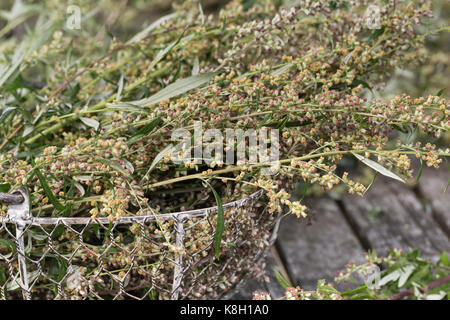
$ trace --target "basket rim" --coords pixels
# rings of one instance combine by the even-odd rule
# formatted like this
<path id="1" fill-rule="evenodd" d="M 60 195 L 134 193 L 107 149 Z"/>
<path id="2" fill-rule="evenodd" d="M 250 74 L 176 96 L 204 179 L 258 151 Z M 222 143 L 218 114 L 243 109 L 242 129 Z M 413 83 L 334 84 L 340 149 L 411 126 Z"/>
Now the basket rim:
<path id="1" fill-rule="evenodd" d="M 144 223 L 159 220 L 163 221 L 174 220 L 183 220 L 192 217 L 197 217 L 206 216 L 217 213 L 218 209 L 217 206 L 207 208 L 176 212 L 156 215 L 157 214 L 138 216 L 125 216 L 111 222 L 107 217 L 96 218 L 86 217 L 35 217 L 33 216 L 28 219 L 20 219 L 20 223 L 36 226 L 45 225 L 79 225 L 100 224 L 102 225 L 111 223 L 118 224 L 128 224 L 136 222 Z M 241 208 L 247 203 L 259 199 L 265 191 L 261 189 L 244 198 L 227 203 L 223 205 L 223 209 L 237 208 Z M 17 223 L 17 220 L 7 216 L 5 217 L 0 217 L 0 224 L 11 223 Z"/>

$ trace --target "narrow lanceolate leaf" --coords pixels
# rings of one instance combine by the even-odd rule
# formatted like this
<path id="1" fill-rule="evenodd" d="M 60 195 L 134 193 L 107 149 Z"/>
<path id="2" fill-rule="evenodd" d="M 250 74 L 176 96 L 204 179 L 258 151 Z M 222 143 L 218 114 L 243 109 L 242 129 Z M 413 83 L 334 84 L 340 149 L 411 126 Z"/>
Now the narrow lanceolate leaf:
<path id="1" fill-rule="evenodd" d="M 131 145 L 137 141 L 144 137 L 154 130 L 156 127 L 162 123 L 161 117 L 158 117 L 154 119 L 148 124 L 147 124 L 141 128 L 128 140 L 127 145 Z"/>
<path id="2" fill-rule="evenodd" d="M 352 153 L 356 158 L 371 168 L 383 175 L 405 183 L 405 181 L 397 175 L 387 169 L 376 162 L 360 155 L 355 153 Z"/>
<path id="3" fill-rule="evenodd" d="M 424 163 L 423 162 L 421 157 L 418 158 L 420 162 L 420 166 L 417 176 L 415 180 L 415 184 L 417 184 L 419 181 L 421 177 L 423 170 Z M 417 150 L 413 148 L 407 147 L 406 148 L 412 151 L 417 153 Z"/>
<path id="4" fill-rule="evenodd" d="M 377 39 L 378 37 L 384 33 L 385 29 L 383 28 L 379 29 L 377 29 L 373 31 L 368 40 L 368 43 L 370 43 Z"/>
<path id="5" fill-rule="evenodd" d="M 273 269 L 277 280 L 280 285 L 285 289 L 290 288 L 288 287 L 292 287 L 291 286 L 287 280 L 275 269 Z"/>
<path id="6" fill-rule="evenodd" d="M 181 79 L 169 85 L 152 96 L 151 97 L 136 101 L 132 101 L 127 104 L 142 106 L 147 106 L 158 103 L 161 101 L 172 98 L 187 92 L 191 90 L 199 87 L 209 82 L 209 81 L 217 74 L 213 72 L 189 77 Z"/>
<path id="7" fill-rule="evenodd" d="M 158 118 L 153 119 L 150 123 L 142 127 L 135 135 L 146 135 L 148 134 L 161 123 L 162 123 L 161 117 L 156 117 Z"/>
<path id="8" fill-rule="evenodd" d="M 143 179 L 149 177 L 147 177 L 148 175 L 157 164 L 163 159 L 165 155 L 174 150 L 174 147 L 171 143 L 170 145 L 163 149 L 154 159 L 149 169 Z"/>
<path id="9" fill-rule="evenodd" d="M 90 118 L 80 117 L 80 120 L 86 125 L 90 127 L 94 128 L 95 131 L 97 131 L 99 127 L 100 123 L 96 120 Z"/>
<path id="10" fill-rule="evenodd" d="M 437 92 L 436 96 L 440 97 L 444 92 L 446 89 L 447 88 L 443 88 L 441 89 Z"/>
<path id="11" fill-rule="evenodd" d="M 443 196 L 447 191 L 450 185 L 450 178 L 449 178 L 445 188 L 444 189 L 443 194 L 442 192 Z"/>
<path id="12" fill-rule="evenodd" d="M 18 279 L 19 275 L 18 273 L 17 273 L 12 280 L 7 283 L 6 288 L 7 291 L 13 291 L 19 289 L 20 287 L 19 282 L 20 284 L 20 280 Z M 34 280 L 40 275 L 40 271 L 39 270 L 36 270 L 31 272 L 27 273 L 28 283 L 33 283 Z"/>
<path id="13" fill-rule="evenodd" d="M 370 183 L 366 188 L 364 192 L 364 194 L 368 192 L 371 188 L 375 182 L 376 179 L 378 175 L 378 172 L 376 172 L 373 177 L 372 181 Z"/>
<path id="14" fill-rule="evenodd" d="M 17 109 L 16 107 L 8 107 L 4 109 L 0 116 L 0 123 L 4 121 L 4 118 L 5 120 L 7 116 Z"/>
<path id="15" fill-rule="evenodd" d="M 119 105 L 114 105 L 108 106 L 108 109 L 118 110 L 132 112 L 142 112 L 143 110 L 143 108 L 139 107 L 138 106 L 125 103 L 123 103 Z"/>
<path id="16" fill-rule="evenodd" d="M 292 66 L 292 64 L 288 64 L 272 71 L 271 74 L 271 75 L 275 76 L 280 75 L 284 73 L 289 70 Z"/>
<path id="17" fill-rule="evenodd" d="M 133 167 L 132 163 L 125 159 L 122 159 L 122 160 L 124 163 L 127 170 L 132 174 L 134 173 L 134 165 Z"/>
<path id="18" fill-rule="evenodd" d="M 167 55 L 174 47 L 183 42 L 189 40 L 193 38 L 194 34 L 192 34 L 185 37 L 181 37 L 177 40 L 173 42 L 165 48 L 158 52 L 158 53 L 154 59 L 149 67 L 150 70 Z"/>
<path id="19" fill-rule="evenodd" d="M 83 197 L 85 194 L 85 190 L 84 188 L 80 183 L 76 182 L 75 181 L 74 186 L 79 192 L 81 197 Z"/>
<path id="20" fill-rule="evenodd" d="M 116 96 L 116 100 L 118 100 L 120 101 L 121 99 L 124 86 L 124 74 L 122 73 L 118 83 L 118 91 Z"/>
<path id="21" fill-rule="evenodd" d="M 60 203 L 52 191 L 45 178 L 38 168 L 35 168 L 34 171 L 40 182 L 43 189 L 49 200 L 58 211 L 62 211 L 64 210 L 64 206 Z"/>
<path id="22" fill-rule="evenodd" d="M 124 168 L 115 160 L 110 160 L 102 158 L 97 158 L 96 160 L 109 166 L 115 170 L 121 173 L 122 175 L 127 176 L 129 175 L 129 172 Z"/>
<path id="23" fill-rule="evenodd" d="M 214 236 L 214 248 L 217 259 L 219 260 L 220 256 L 220 249 L 222 238 L 222 237 L 224 230 L 224 222 L 225 222 L 223 205 L 222 201 L 220 197 L 213 187 L 208 183 L 205 180 L 205 182 L 209 187 L 213 193 L 213 194 L 215 198 L 218 209 L 217 214 L 216 228 Z"/>
<path id="24" fill-rule="evenodd" d="M 11 64 L 5 69 L 7 70 L 2 70 L 2 74 L 0 76 L 0 89 L 3 85 L 8 79 L 19 67 L 23 61 L 26 55 L 26 49 L 23 42 L 22 42 L 20 46 L 16 49 L 16 53 L 15 51 Z"/>
<path id="25" fill-rule="evenodd" d="M 423 162 L 421 158 L 420 161 L 420 166 L 415 182 L 416 185 L 418 183 L 423 171 Z"/>
<path id="26" fill-rule="evenodd" d="M 443 193 L 441 194 L 444 196 L 448 189 L 450 185 L 450 176 L 449 178 L 445 188 L 444 189 Z M 450 165 L 449 163 L 448 168 L 450 171 Z"/>
<path id="27" fill-rule="evenodd" d="M 176 16 L 176 13 L 173 13 L 162 17 L 140 32 L 136 34 L 133 38 L 128 41 L 127 44 L 134 43 L 132 42 L 137 42 L 145 38 L 152 31 L 167 21 L 171 19 Z"/>
<path id="28" fill-rule="evenodd" d="M 200 2 L 198 2 L 198 6 L 201 20 L 201 24 L 204 25 L 205 21 L 205 17 L 202 6 Z"/>
<path id="29" fill-rule="evenodd" d="M 199 74 L 199 60 L 197 56 L 196 56 L 194 60 L 194 62 L 192 70 L 192 76 L 195 76 Z"/>
<path id="30" fill-rule="evenodd" d="M 1 192 L 5 193 L 9 191 L 11 187 L 9 183 L 0 183 L 0 192 Z"/>

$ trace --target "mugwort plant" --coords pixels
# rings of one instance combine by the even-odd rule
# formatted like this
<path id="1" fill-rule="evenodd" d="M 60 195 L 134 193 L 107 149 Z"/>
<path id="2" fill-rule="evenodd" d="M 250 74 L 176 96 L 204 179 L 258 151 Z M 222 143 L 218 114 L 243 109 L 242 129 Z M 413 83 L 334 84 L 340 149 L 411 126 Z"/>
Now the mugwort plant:
<path id="1" fill-rule="evenodd" d="M 143 26 L 138 32 L 134 23 L 145 5 L 141 1 L 131 4 L 109 0 L 94 1 L 80 0 L 73 7 L 71 1 L 42 0 L 38 3 L 24 0 L 2 9 L 0 18 L 0 192 L 8 192 L 22 185 L 29 191 L 33 216 L 105 218 L 112 223 L 126 216 L 139 216 L 149 211 L 156 216 L 170 212 L 202 208 L 237 200 L 263 189 L 268 214 L 288 213 L 304 219 L 309 211 L 301 200 L 291 200 L 290 191 L 300 182 L 327 190 L 342 186 L 352 194 L 364 195 L 368 187 L 340 169 L 341 159 L 356 159 L 381 174 L 402 181 L 412 178 L 411 161 L 416 158 L 422 165 L 437 167 L 450 155 L 450 149 L 434 143 L 446 136 L 450 127 L 449 101 L 442 93 L 420 97 L 401 94 L 386 100 L 376 96 L 397 69 L 421 64 L 425 58 L 422 49 L 428 37 L 450 30 L 448 26 L 422 27 L 432 16 L 430 2 L 416 0 L 378 1 L 375 8 L 369 0 L 301 0 L 286 6 L 283 1 L 228 1 L 217 14 L 210 14 L 195 0 L 175 2 L 171 13 Z M 170 234 L 175 229 L 173 221 L 159 221 L 150 232 L 177 256 L 189 253 L 169 243 Z M 195 235 L 187 246 L 194 252 L 207 247 L 199 240 L 212 225 L 223 231 L 225 216 L 220 209 L 216 221 L 194 225 Z M 124 270 L 135 262 L 122 253 L 107 262 L 124 277 L 129 276 Z M 116 239 L 132 250 L 139 227 L 133 224 Z M 57 248 L 77 248 L 77 235 L 57 235 Z M 406 141 L 398 135 L 419 133 L 428 139 Z M 197 297 L 208 293 L 207 278 L 193 295 Z M 148 265 L 151 258 L 143 251 L 138 253 L 141 264 Z M 23 22 L 28 23 L 27 32 L 18 35 L 13 32 Z M 76 271 L 85 276 L 95 271 L 90 266 Z M 215 246 L 216 254 L 205 253 L 204 259 L 215 260 L 219 255 Z M 94 261 L 94 255 L 87 253 L 79 259 Z M 8 206 L 2 205 L 0 215 L 6 216 Z M 98 230 L 92 232 L 92 238 L 102 238 Z M 224 288 L 234 281 L 224 277 Z M 94 240 L 87 251 L 97 250 Z M 158 283 L 168 282 L 163 274 Z"/>

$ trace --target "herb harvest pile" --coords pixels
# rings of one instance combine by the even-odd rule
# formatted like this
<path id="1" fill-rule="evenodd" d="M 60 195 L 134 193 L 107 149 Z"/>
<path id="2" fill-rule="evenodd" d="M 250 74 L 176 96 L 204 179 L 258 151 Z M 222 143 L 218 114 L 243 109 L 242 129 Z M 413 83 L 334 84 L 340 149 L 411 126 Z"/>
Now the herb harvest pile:
<path id="1" fill-rule="evenodd" d="M 301 0 L 296 7 L 278 7 L 277 1 L 259 1 L 249 7 L 238 1 L 229 2 L 218 16 L 206 15 L 196 1 L 186 1 L 175 7 L 174 13 L 162 18 L 124 43 L 111 35 L 106 48 L 74 30 L 61 32 L 64 21 L 59 14 L 66 7 L 62 2 L 48 0 L 41 5 L 53 8 L 37 20 L 35 30 L 21 39 L 10 38 L 0 45 L 0 187 L 5 192 L 22 185 L 28 187 L 34 215 L 60 217 L 107 217 L 111 222 L 127 216 L 164 213 L 207 207 L 216 204 L 218 195 L 222 203 L 240 199 L 260 189 L 264 190 L 269 214 L 288 212 L 301 218 L 308 216 L 308 209 L 299 201 L 291 201 L 289 192 L 300 180 L 329 190 L 340 184 L 345 185 L 350 193 L 363 195 L 368 187 L 337 171 L 339 161 L 346 156 L 355 157 L 381 173 L 401 180 L 411 177 L 410 157 L 417 157 L 425 165 L 437 167 L 450 152 L 429 143 L 405 143 L 389 140 L 394 131 L 418 130 L 438 139 L 450 129 L 450 101 L 441 96 L 413 98 L 405 94 L 388 101 L 367 98 L 367 91 L 381 87 L 397 68 L 421 61 L 420 49 L 428 35 L 449 29 L 445 27 L 419 34 L 415 27 L 431 15 L 429 4 L 419 1 L 388 1 L 381 6 L 381 29 L 366 28 L 364 10 L 371 1 L 359 0 L 339 2 Z M 273 175 L 262 174 L 262 163 L 228 164 L 218 160 L 209 164 L 174 164 L 165 150 L 171 143 L 171 132 L 181 128 L 191 129 L 195 121 L 201 121 L 204 129 L 255 129 L 267 127 L 280 129 L 280 150 L 279 171 Z M 111 5 L 110 1 L 100 1 L 99 7 Z M 7 207 L 3 205 L 0 214 L 6 215 Z"/>
<path id="2" fill-rule="evenodd" d="M 84 66 L 88 70 L 66 85 L 63 81 L 83 69 L 77 64 L 63 66 L 57 61 L 66 55 L 66 45 L 71 38 L 56 30 L 51 40 L 20 63 L 20 74 L 35 73 L 53 60 L 56 68 L 47 75 L 47 86 L 21 97 L 10 77 L 3 86 L 3 103 L 9 105 L 2 113 L 2 152 L 0 159 L 3 184 L 28 186 L 33 195 L 33 207 L 42 209 L 42 214 L 54 212 L 55 204 L 73 201 L 72 213 L 117 217 L 140 212 L 133 200 L 146 204 L 153 191 L 174 187 L 170 180 L 180 176 L 195 183 L 200 173 L 205 179 L 225 176 L 216 172 L 219 167 L 227 168 L 226 177 L 241 182 L 244 175 L 248 183 L 236 183 L 236 194 L 241 196 L 241 189 L 263 188 L 269 193 L 271 210 L 279 210 L 283 201 L 298 215 L 305 215 L 302 205 L 289 202 L 286 190 L 297 180 L 304 179 L 328 189 L 339 183 L 347 184 L 351 193 L 364 193 L 364 186 L 335 175 L 336 162 L 346 154 L 357 153 L 409 176 L 408 154 L 416 155 L 432 166 L 440 164 L 439 155 L 448 155 L 448 150 L 437 150 L 431 145 L 398 145 L 386 150 L 389 131 L 411 124 L 438 137 L 449 129 L 448 100 L 435 96 L 413 99 L 405 95 L 390 101 L 367 101 L 359 95 L 364 86 L 377 86 L 398 66 L 420 59 L 414 51 L 424 41 L 424 36 L 415 34 L 412 27 L 429 11 L 413 5 L 394 9 L 388 5 L 384 8 L 381 32 L 365 29 L 363 16 L 354 8 L 331 8 L 327 1 L 302 4 L 275 14 L 276 8 L 267 0 L 245 11 L 237 2 L 229 3 L 219 18 L 200 15 L 196 6 L 183 5 L 172 18 L 163 23 L 141 40 L 135 40 L 126 46 L 112 42 L 109 57 L 92 66 Z M 148 169 L 157 155 L 169 144 L 171 130 L 190 126 L 194 120 L 202 120 L 205 128 L 257 128 L 270 122 L 282 129 L 280 173 L 272 177 L 245 174 L 252 171 L 252 165 L 230 166 L 218 163 L 210 167 L 179 168 L 163 160 L 148 174 Z M 151 99 L 163 86 L 189 76 L 198 86 L 180 97 Z M 73 182 L 76 186 L 70 198 L 68 191 Z M 48 185 L 53 195 L 49 197 L 43 185 Z M 309 8 L 308 16 L 302 9 Z"/>

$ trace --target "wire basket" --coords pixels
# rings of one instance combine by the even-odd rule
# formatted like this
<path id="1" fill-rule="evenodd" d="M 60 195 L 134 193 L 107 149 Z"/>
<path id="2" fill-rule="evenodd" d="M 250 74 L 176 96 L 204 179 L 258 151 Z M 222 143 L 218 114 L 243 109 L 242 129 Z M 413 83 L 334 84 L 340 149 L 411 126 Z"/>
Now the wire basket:
<path id="1" fill-rule="evenodd" d="M 224 205 L 225 227 L 222 239 L 219 260 L 214 253 L 214 241 L 217 207 L 166 214 L 121 217 L 115 221 L 110 221 L 106 218 L 61 218 L 33 217 L 30 213 L 27 193 L 22 187 L 10 196 L 23 197 L 23 201 L 9 204 L 7 216 L 0 218 L 0 299 L 218 299 L 246 277 L 262 275 L 261 259 L 275 238 L 276 232 L 272 233 L 279 217 L 267 213 L 264 207 L 258 201 L 264 191 L 258 191 L 245 198 Z"/>

